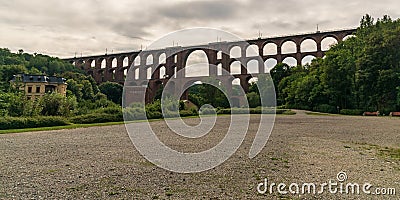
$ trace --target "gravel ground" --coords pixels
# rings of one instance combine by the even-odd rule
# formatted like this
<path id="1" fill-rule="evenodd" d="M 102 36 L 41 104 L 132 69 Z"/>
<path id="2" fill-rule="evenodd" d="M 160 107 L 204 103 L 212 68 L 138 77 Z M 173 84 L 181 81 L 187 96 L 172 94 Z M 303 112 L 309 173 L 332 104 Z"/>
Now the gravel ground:
<path id="1" fill-rule="evenodd" d="M 259 116 L 255 115 L 251 117 L 250 129 L 241 147 L 229 160 L 214 169 L 194 174 L 178 174 L 159 168 L 145 160 L 135 149 L 123 125 L 40 132 L 22 133 L 0 135 L 0 199 L 181 199 L 345 199 L 400 199 L 400 160 L 389 153 L 400 148 L 400 119 L 384 117 L 359 117 L 308 115 L 300 112 L 293 116 L 277 116 L 275 126 L 267 145 L 259 155 L 253 159 L 248 159 L 248 152 L 258 126 Z M 395 188 L 397 194 L 388 196 L 343 194 L 330 194 L 326 188 L 324 194 L 279 194 L 275 186 L 273 194 L 258 194 L 256 187 L 267 178 L 270 183 L 300 184 L 309 183 L 322 184 L 330 180 L 338 182 L 336 176 L 341 171 L 346 172 L 348 177 L 346 183 L 371 183 L 373 192 L 376 187 Z M 153 127 L 162 141 L 172 148 L 188 152 L 198 152 L 214 146 L 223 138 L 230 120 L 229 116 L 220 116 L 217 121 L 218 128 L 214 128 L 210 134 L 198 140 L 182 139 L 168 130 L 164 122 L 160 121 L 152 122 Z M 186 119 L 188 124 L 196 124 L 199 119 Z"/>

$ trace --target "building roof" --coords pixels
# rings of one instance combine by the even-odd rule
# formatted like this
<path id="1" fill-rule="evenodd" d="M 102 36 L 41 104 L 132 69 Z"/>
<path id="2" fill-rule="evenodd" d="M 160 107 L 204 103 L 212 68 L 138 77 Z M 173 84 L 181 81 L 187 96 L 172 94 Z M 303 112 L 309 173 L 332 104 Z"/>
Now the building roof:
<path id="1" fill-rule="evenodd" d="M 13 80 L 12 78 L 11 82 L 15 82 L 18 76 L 22 78 L 18 81 L 21 81 L 25 83 L 41 83 L 60 84 L 64 84 L 66 83 L 66 79 L 64 78 L 54 76 L 38 75 L 20 74 L 16 75 L 14 75 Z"/>

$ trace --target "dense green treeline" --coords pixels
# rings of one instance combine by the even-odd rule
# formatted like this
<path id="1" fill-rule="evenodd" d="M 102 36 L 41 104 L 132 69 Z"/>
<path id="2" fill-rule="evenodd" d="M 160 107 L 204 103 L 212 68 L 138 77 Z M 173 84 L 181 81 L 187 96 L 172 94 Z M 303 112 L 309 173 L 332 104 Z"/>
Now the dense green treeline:
<path id="1" fill-rule="evenodd" d="M 13 53 L 6 49 L 0 49 L 0 117 L 26 117 L 49 116 L 57 116 L 70 117 L 88 114 L 95 112 L 100 109 L 111 107 L 120 108 L 122 92 L 122 86 L 118 84 L 108 82 L 100 85 L 97 85 L 93 78 L 84 74 L 84 72 L 76 68 L 72 65 L 60 59 L 38 54 L 33 55 L 25 53 L 21 50 L 17 53 Z M 26 98 L 23 92 L 11 87 L 10 81 L 15 74 L 23 74 L 59 76 L 67 79 L 67 95 L 65 96 L 55 93 L 49 93 L 40 98 L 38 98 L 33 101 Z"/>
<path id="2" fill-rule="evenodd" d="M 55 58 L 45 55 L 37 54 L 33 54 L 24 53 L 23 50 L 19 50 L 18 53 L 13 53 L 8 49 L 0 48 L 0 91 L 6 92 L 10 90 L 9 82 L 13 77 L 13 75 L 25 73 L 26 74 L 42 75 L 43 74 L 52 76 L 55 75 L 60 75 L 65 72 L 78 72 L 82 73 L 82 71 L 76 68 L 72 65 L 57 58 Z"/>
<path id="3" fill-rule="evenodd" d="M 280 64 L 274 68 L 271 72 L 277 92 L 277 97 L 278 105 L 284 105 L 291 108 L 299 108 L 327 112 L 338 112 L 338 109 L 353 109 L 367 111 L 380 111 L 386 114 L 391 111 L 400 110 L 400 20 L 393 21 L 390 17 L 386 16 L 376 21 L 370 16 L 366 15 L 362 19 L 356 35 L 332 47 L 326 54 L 324 59 L 319 58 L 315 60 L 308 66 L 299 66 L 291 68 L 284 64 Z"/>
<path id="4" fill-rule="evenodd" d="M 365 111 L 379 111 L 384 114 L 394 111 L 400 111 L 400 20 L 393 20 L 387 16 L 375 21 L 371 16 L 366 15 L 362 19 L 355 36 L 350 38 L 335 45 L 327 52 L 325 57 L 316 59 L 309 65 L 293 67 L 280 63 L 270 72 L 276 92 L 277 105 L 282 107 L 302 109 L 333 113 L 352 114 L 359 114 Z M 121 107 L 123 87 L 119 84 L 109 82 L 97 85 L 93 78 L 70 64 L 59 59 L 39 54 L 30 55 L 21 51 L 12 54 L 8 49 L 0 49 L 0 117 L 19 117 L 60 116 L 71 119 L 74 123 L 85 122 L 103 122 L 109 120 L 121 120 L 122 116 Z M 13 76 L 21 73 L 55 75 L 66 78 L 68 84 L 66 97 L 58 94 L 47 94 L 35 101 L 27 100 L 22 92 L 11 87 L 9 83 Z M 210 104 L 222 111 L 230 106 L 228 100 L 222 91 L 208 84 L 193 85 L 189 90 L 189 99 L 199 107 L 205 104 Z M 268 77 L 260 76 L 257 82 L 251 84 L 247 97 L 250 107 L 255 108 L 261 106 L 261 99 L 270 99 L 275 95 L 264 91 L 271 91 L 271 85 L 265 83 Z M 146 106 L 147 117 L 154 118 L 161 117 L 160 99 L 162 90 L 160 90 L 154 103 Z M 136 105 L 134 105 L 126 109 L 129 115 L 143 114 Z M 199 110 L 180 108 L 182 115 L 196 115 Z M 233 93 L 238 95 L 240 86 L 234 86 Z M 274 106 L 272 102 L 264 102 L 263 105 Z"/>
<path id="5" fill-rule="evenodd" d="M 324 58 L 316 58 L 311 64 L 304 66 L 290 67 L 286 64 L 280 63 L 270 71 L 275 86 L 277 105 L 284 107 L 311 110 L 330 113 L 359 114 L 365 111 L 379 111 L 383 114 L 400 110 L 400 20 L 392 20 L 388 15 L 376 21 L 370 16 L 366 15 L 362 19 L 355 35 L 331 47 Z M 197 105 L 210 104 L 216 107 L 228 107 L 229 103 L 222 92 L 210 85 L 194 85 L 190 90 L 189 99 Z M 260 96 L 264 96 L 266 100 L 273 97 L 268 94 L 258 91 L 258 86 L 269 85 L 264 83 L 259 84 L 255 82 L 250 87 L 250 91 L 246 94 L 249 102 L 249 106 L 254 108 L 261 105 Z M 257 81 L 264 81 L 267 79 L 263 78 Z M 238 91 L 234 86 L 234 93 Z"/>

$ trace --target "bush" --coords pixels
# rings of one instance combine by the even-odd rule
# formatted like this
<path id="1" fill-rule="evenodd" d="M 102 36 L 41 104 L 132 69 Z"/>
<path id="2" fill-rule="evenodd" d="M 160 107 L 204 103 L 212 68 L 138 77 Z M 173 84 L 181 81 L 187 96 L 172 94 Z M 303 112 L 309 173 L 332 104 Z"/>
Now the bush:
<path id="1" fill-rule="evenodd" d="M 113 107 L 101 108 L 97 109 L 92 112 L 94 113 L 98 113 L 113 114 L 122 114 L 122 108 L 117 106 L 111 106 Z"/>
<path id="2" fill-rule="evenodd" d="M 42 117 L 37 117 L 33 118 L 29 117 L 10 117 L 0 118 L 0 130 L 15 129 L 33 128 L 44 127 L 63 126 L 71 124 L 65 119 L 61 117 L 45 116 L 40 116 Z"/>
<path id="3" fill-rule="evenodd" d="M 143 108 L 139 107 L 128 107 L 123 109 L 124 117 L 125 120 L 128 121 L 141 120 L 145 120 L 146 118 L 146 113 L 145 113 Z"/>
<path id="4" fill-rule="evenodd" d="M 244 114 L 248 113 L 249 112 L 251 114 L 287 114 L 296 114 L 290 110 L 286 109 L 279 109 L 273 110 L 275 109 L 267 108 L 258 107 L 256 108 L 249 108 L 247 112 L 247 109 L 244 108 L 220 109 L 217 111 L 217 114 Z"/>
<path id="5" fill-rule="evenodd" d="M 199 114 L 196 108 L 192 108 L 188 110 L 181 110 L 180 112 L 180 116 L 183 117 L 194 116 L 198 116 Z"/>
<path id="6" fill-rule="evenodd" d="M 211 115 L 217 113 L 218 113 L 218 109 L 204 108 L 205 109 L 201 109 L 199 112 L 200 115 Z"/>
<path id="7" fill-rule="evenodd" d="M 163 118 L 163 116 L 161 112 L 155 111 L 151 111 L 153 112 L 146 112 L 147 119 L 159 119 Z M 173 115 L 169 116 L 172 117 L 172 116 Z"/>
<path id="8" fill-rule="evenodd" d="M 353 109 L 342 109 L 341 111 L 340 109 L 340 114 L 345 115 L 361 115 L 363 114 L 363 110 Z"/>
<path id="9" fill-rule="evenodd" d="M 280 114 L 287 115 L 296 115 L 297 113 L 291 110 L 285 110 Z"/>
<path id="10" fill-rule="evenodd" d="M 70 121 L 75 124 L 91 124 L 96 123 L 115 122 L 119 122 L 124 120 L 123 117 L 122 113 L 116 114 L 98 113 L 92 113 L 90 114 L 82 115 L 74 117 L 71 118 Z"/>
<path id="11" fill-rule="evenodd" d="M 315 107 L 314 108 L 313 110 L 318 112 L 325 113 L 337 113 L 337 108 L 334 106 L 333 106 L 326 104 L 323 104 L 319 105 Z"/>
<path id="12" fill-rule="evenodd" d="M 231 109 L 227 108 L 225 109 L 221 109 L 217 110 L 217 114 L 231 114 Z"/>
<path id="13" fill-rule="evenodd" d="M 255 108 L 261 105 L 261 101 L 260 96 L 259 94 L 255 92 L 251 92 L 251 93 L 246 94 L 249 105 L 250 108 Z"/>
<path id="14" fill-rule="evenodd" d="M 41 111 L 42 115 L 49 116 L 68 116 L 70 115 L 70 111 L 74 110 L 77 105 L 77 101 L 75 97 L 74 96 L 70 97 L 66 97 L 58 93 L 48 93 L 41 97 L 40 99 L 40 103 L 42 107 Z"/>

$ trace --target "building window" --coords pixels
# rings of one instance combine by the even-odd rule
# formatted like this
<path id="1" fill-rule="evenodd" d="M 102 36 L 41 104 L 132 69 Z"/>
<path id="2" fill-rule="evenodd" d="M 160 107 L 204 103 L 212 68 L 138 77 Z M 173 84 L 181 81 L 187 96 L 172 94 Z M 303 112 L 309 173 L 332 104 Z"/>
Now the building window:
<path id="1" fill-rule="evenodd" d="M 32 87 L 30 85 L 28 88 L 28 93 L 32 93 Z"/>
<path id="2" fill-rule="evenodd" d="M 36 89 L 36 93 L 40 93 L 40 86 L 37 86 Z"/>

